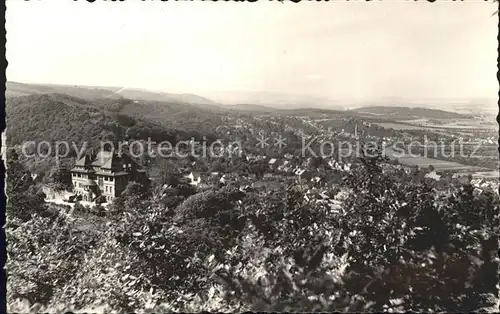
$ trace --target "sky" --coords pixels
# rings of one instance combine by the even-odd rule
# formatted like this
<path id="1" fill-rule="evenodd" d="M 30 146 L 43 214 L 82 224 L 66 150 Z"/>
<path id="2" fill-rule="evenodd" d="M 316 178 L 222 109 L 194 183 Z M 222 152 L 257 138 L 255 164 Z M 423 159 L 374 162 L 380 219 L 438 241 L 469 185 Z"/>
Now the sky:
<path id="1" fill-rule="evenodd" d="M 387 97 L 420 98 L 496 98 L 499 86 L 496 78 L 497 66 L 497 25 L 496 6 L 490 1 L 438 2 L 414 1 L 348 2 L 343 1 L 291 3 L 261 0 L 255 3 L 211 2 L 171 2 L 128 0 L 123 2 L 38 0 L 34 1 L 7 0 L 6 23 L 7 37 L 8 81 L 139 88 L 176 93 L 206 94 L 211 91 L 269 91 L 310 95 L 335 99 L 369 99 Z"/>

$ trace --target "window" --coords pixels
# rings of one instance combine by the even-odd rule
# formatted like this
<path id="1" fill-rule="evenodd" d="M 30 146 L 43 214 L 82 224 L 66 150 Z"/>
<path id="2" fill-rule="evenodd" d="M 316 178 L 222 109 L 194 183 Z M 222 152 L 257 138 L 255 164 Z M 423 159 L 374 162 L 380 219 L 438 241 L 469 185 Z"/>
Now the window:
<path id="1" fill-rule="evenodd" d="M 109 181 L 112 182 L 114 181 L 112 176 L 111 178 L 110 176 Z"/>
<path id="2" fill-rule="evenodd" d="M 108 192 L 108 186 L 105 186 L 105 192 Z"/>

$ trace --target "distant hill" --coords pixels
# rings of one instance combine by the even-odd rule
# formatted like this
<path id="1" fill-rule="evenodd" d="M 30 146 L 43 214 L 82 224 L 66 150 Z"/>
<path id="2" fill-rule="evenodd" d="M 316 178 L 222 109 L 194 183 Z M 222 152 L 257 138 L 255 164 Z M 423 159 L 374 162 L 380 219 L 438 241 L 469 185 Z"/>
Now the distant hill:
<path id="1" fill-rule="evenodd" d="M 260 91 L 226 91 L 222 92 L 209 92 L 203 93 L 208 97 L 220 103 L 228 105 L 241 104 L 250 104 L 278 109 L 316 108 L 323 109 L 344 110 L 337 101 L 328 98 L 305 95 L 284 93 L 280 92 Z"/>
<path id="2" fill-rule="evenodd" d="M 168 102 L 182 104 L 187 104 L 211 108 L 211 107 L 218 108 L 219 104 L 206 98 L 192 94 L 176 94 L 150 91 L 142 89 L 125 88 L 115 87 L 100 87 L 68 85 L 19 83 L 17 82 L 6 82 L 6 97 L 24 96 L 34 94 L 44 94 L 55 93 L 64 94 L 89 100 L 108 98 L 115 99 L 126 98 L 134 100 Z"/>
<path id="3" fill-rule="evenodd" d="M 350 111 L 360 114 L 375 116 L 379 116 L 382 118 L 391 118 L 403 120 L 406 119 L 426 118 L 431 119 L 460 119 L 473 118 L 469 115 L 466 115 L 453 112 L 435 109 L 431 109 L 419 107 L 404 107 L 382 106 L 375 106 L 371 107 L 365 107 L 357 108 Z"/>
<path id="4" fill-rule="evenodd" d="M 35 94 L 50 94 L 54 93 L 65 94 L 69 96 L 77 97 L 85 99 L 114 98 L 116 99 L 121 98 L 119 95 L 113 95 L 113 91 L 94 87 L 83 87 L 67 85 L 39 84 L 28 84 L 8 81 L 6 84 L 6 97 L 10 97 L 25 96 Z"/>
<path id="5" fill-rule="evenodd" d="M 486 117 L 490 118 L 494 120 L 499 111 L 498 103 L 496 99 L 495 100 L 491 99 L 485 99 L 474 99 L 464 103 L 458 103 L 453 106 L 453 111 L 464 114 L 479 116 Z"/>
<path id="6" fill-rule="evenodd" d="M 294 108 L 288 109 L 290 108 L 274 108 L 266 106 L 261 105 L 249 104 L 239 104 L 235 105 L 228 105 L 227 107 L 238 111 L 256 114 L 271 114 L 275 115 L 296 116 L 307 116 L 313 118 L 325 118 L 340 114 L 345 116 L 346 111 L 341 110 L 337 110 L 316 108 L 306 108 L 300 107 Z"/>
<path id="7" fill-rule="evenodd" d="M 123 97 L 135 100 L 168 102 L 194 105 L 213 106 L 219 107 L 220 105 L 213 101 L 203 97 L 197 95 L 191 94 L 178 94 L 159 92 L 154 92 L 142 89 L 122 88 L 114 91 L 114 95 L 119 95 Z"/>
<path id="8" fill-rule="evenodd" d="M 227 113 L 227 109 L 210 100 L 194 94 L 174 94 L 146 91 L 148 90 L 111 87 L 100 87 L 45 84 L 30 84 L 14 82 L 6 82 L 6 98 L 34 95 L 57 95 L 56 100 L 66 102 L 80 102 L 87 106 L 98 108 L 102 110 L 118 113 L 160 124 L 164 126 L 207 133 L 211 133 L 221 121 L 221 116 Z"/>
<path id="9" fill-rule="evenodd" d="M 262 113 L 268 113 L 275 112 L 278 110 L 275 108 L 269 107 L 261 105 L 251 104 L 236 104 L 234 105 L 227 105 L 226 108 L 234 110 L 251 112 Z"/>
<path id="10" fill-rule="evenodd" d="M 331 109 L 321 108 L 309 108 L 297 107 L 299 108 L 285 109 L 278 110 L 279 113 L 293 115 L 301 116 L 315 115 L 315 116 L 319 114 L 323 115 L 342 114 L 346 115 L 346 111 L 342 110 Z"/>
<path id="11" fill-rule="evenodd" d="M 345 105 L 350 108 L 374 107 L 395 107 L 422 108 L 439 110 L 477 116 L 486 115 L 490 116 L 498 114 L 498 98 L 477 98 L 473 99 L 461 98 L 454 99 L 450 98 L 431 98 L 409 99 L 398 97 L 384 97 L 366 101 L 346 103 Z"/>

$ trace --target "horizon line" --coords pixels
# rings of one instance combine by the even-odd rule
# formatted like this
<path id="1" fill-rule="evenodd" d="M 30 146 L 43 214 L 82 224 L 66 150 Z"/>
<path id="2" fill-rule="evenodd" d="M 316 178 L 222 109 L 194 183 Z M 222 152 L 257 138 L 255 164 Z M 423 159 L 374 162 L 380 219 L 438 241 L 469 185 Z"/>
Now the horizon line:
<path id="1" fill-rule="evenodd" d="M 326 96 L 309 94 L 302 94 L 291 91 L 265 90 L 256 90 L 252 89 L 244 90 L 240 89 L 236 90 L 209 90 L 197 92 L 169 92 L 169 91 L 152 88 L 138 87 L 125 87 L 118 85 L 92 85 L 68 83 L 57 83 L 34 81 L 27 81 L 11 80 L 7 79 L 5 83 L 13 83 L 29 85 L 47 85 L 73 87 L 107 89 L 116 89 L 121 90 L 125 89 L 134 90 L 138 90 L 155 93 L 161 93 L 181 95 L 193 95 L 200 96 L 212 101 L 214 101 L 207 96 L 203 96 L 203 92 L 212 93 L 270 93 L 283 94 L 289 96 L 307 97 L 325 99 L 333 101 L 346 101 L 356 103 L 360 103 L 368 101 L 381 100 L 388 100 L 393 99 L 413 102 L 426 101 L 464 101 L 481 100 L 496 101 L 498 104 L 498 95 L 493 96 L 479 96 L 463 97 L 459 98 L 455 97 L 441 97 L 425 96 L 420 98 L 401 96 L 381 96 L 369 99 L 343 98 L 334 98 Z M 240 103 L 234 103 L 237 104 L 244 104 L 244 102 Z"/>

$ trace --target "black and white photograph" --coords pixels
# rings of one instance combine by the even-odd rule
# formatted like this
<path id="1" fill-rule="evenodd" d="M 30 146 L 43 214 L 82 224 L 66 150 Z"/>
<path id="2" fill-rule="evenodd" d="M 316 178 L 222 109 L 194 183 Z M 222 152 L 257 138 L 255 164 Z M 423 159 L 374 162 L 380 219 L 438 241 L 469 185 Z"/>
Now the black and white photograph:
<path id="1" fill-rule="evenodd" d="M 269 312 L 461 312 L 494 313 L 500 311 L 499 84 L 497 77 L 499 6 L 497 1 L 289 1 L 204 1 L 6 0 L 6 42 L 5 129 L 2 134 L 2 157 L 5 167 L 6 312 L 11 313 L 66 313 Z"/>

